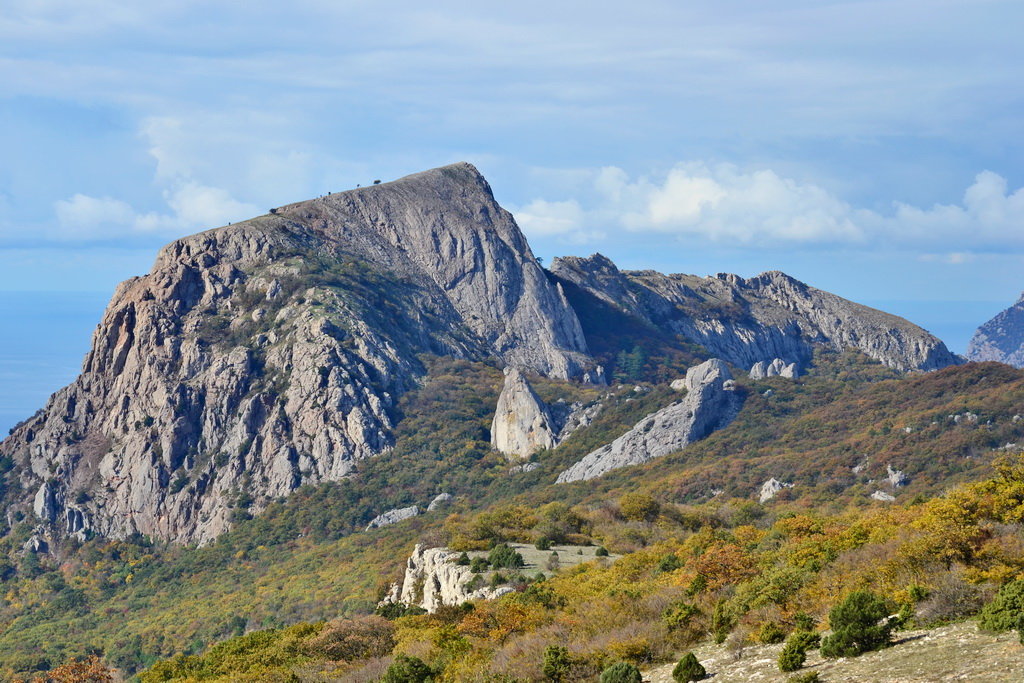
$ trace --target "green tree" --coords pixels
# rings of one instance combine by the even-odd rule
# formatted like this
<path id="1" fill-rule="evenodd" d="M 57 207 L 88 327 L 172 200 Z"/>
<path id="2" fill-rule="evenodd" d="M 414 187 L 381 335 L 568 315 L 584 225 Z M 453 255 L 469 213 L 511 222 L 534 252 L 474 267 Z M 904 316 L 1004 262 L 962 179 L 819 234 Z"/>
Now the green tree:
<path id="1" fill-rule="evenodd" d="M 999 632 L 1016 628 L 1018 621 L 1024 614 L 1024 579 L 1019 579 L 1003 585 L 994 598 L 982 608 L 979 617 L 979 627 L 985 630 Z"/>
<path id="2" fill-rule="evenodd" d="M 400 654 L 395 659 L 380 679 L 380 683 L 429 683 L 433 681 L 435 673 L 430 667 L 417 657 Z"/>
<path id="3" fill-rule="evenodd" d="M 786 643 L 779 655 L 777 662 L 781 672 L 790 672 L 798 670 L 803 667 L 806 660 L 806 649 L 800 641 L 790 638 Z"/>
<path id="4" fill-rule="evenodd" d="M 600 677 L 600 683 L 642 683 L 642 677 L 640 671 L 632 664 L 625 662 L 619 662 L 610 666 L 603 671 Z"/>
<path id="5" fill-rule="evenodd" d="M 568 649 L 562 646 L 556 646 L 552 645 L 545 648 L 543 656 L 542 671 L 545 677 L 552 681 L 559 682 L 567 679 L 572 666 L 572 659 L 569 654 Z"/>
<path id="6" fill-rule="evenodd" d="M 627 493 L 620 498 L 619 505 L 621 514 L 626 520 L 633 521 L 652 521 L 657 518 L 660 512 L 660 504 L 649 495 L 638 493 Z"/>
<path id="7" fill-rule="evenodd" d="M 822 641 L 821 652 L 823 656 L 831 658 L 856 656 L 866 652 L 886 647 L 891 641 L 891 633 L 893 626 L 887 618 L 889 612 L 884 601 L 868 591 L 854 591 L 842 602 L 831 610 L 829 620 L 833 632 Z"/>
<path id="8" fill-rule="evenodd" d="M 488 561 L 493 568 L 519 568 L 524 566 L 524 561 L 521 555 L 505 543 L 501 543 L 494 547 L 490 552 L 488 556 Z"/>
<path id="9" fill-rule="evenodd" d="M 707 675 L 706 669 L 700 663 L 696 657 L 691 651 L 685 654 L 673 669 L 672 674 L 673 680 L 677 683 L 687 683 L 704 679 Z"/>

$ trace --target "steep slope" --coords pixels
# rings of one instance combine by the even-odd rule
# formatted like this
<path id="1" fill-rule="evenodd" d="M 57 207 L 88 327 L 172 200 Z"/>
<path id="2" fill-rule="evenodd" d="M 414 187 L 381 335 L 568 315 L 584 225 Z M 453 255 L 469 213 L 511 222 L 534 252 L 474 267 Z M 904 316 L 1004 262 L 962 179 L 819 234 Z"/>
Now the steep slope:
<path id="1" fill-rule="evenodd" d="M 1020 368 L 1024 367 L 1024 293 L 1017 302 L 980 326 L 971 338 L 965 354 L 971 361 L 998 361 Z"/>
<path id="2" fill-rule="evenodd" d="M 933 370 L 959 362 L 940 340 L 906 320 L 849 301 L 806 285 L 780 272 L 769 272 L 747 279 L 725 273 L 706 278 L 689 275 L 666 275 L 652 271 L 622 272 L 604 256 L 596 254 L 588 258 L 570 257 L 555 259 L 550 271 L 564 286 L 574 286 L 618 310 L 637 317 L 664 332 L 676 334 L 745 369 L 778 358 L 802 367 L 810 360 L 816 344 L 840 351 L 849 346 L 900 371 Z"/>
<path id="3" fill-rule="evenodd" d="M 57 533 L 122 537 L 137 533 L 180 542 L 208 542 L 226 529 L 234 516 L 244 516 L 305 483 L 337 479 L 353 472 L 358 461 L 390 448 L 394 401 L 423 371 L 417 356 L 423 353 L 472 358 L 496 357 L 553 378 L 586 377 L 588 359 L 579 323 L 558 287 L 548 281 L 510 215 L 496 203 L 484 178 L 469 164 L 456 164 L 388 183 L 287 206 L 259 218 L 178 240 L 161 251 L 150 274 L 122 283 L 97 329 L 80 378 L 54 395 L 44 410 L 18 427 L 0 447 L 17 465 L 17 485 L 6 492 L 7 513 L 32 513 Z"/>

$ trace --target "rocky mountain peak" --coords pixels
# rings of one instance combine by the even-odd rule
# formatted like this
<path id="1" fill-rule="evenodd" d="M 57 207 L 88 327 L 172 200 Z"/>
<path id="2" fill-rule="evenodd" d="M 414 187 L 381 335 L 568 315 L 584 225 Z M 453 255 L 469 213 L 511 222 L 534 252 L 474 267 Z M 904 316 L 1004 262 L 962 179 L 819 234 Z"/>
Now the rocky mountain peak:
<path id="1" fill-rule="evenodd" d="M 150 273 L 119 285 L 95 334 L 80 376 L 0 445 L 0 453 L 15 459 L 22 495 L 16 504 L 54 533 L 97 533 L 118 538 L 137 533 L 185 543 L 207 543 L 230 526 L 232 515 L 258 512 L 266 502 L 304 484 L 347 477 L 358 461 L 391 448 L 395 400 L 424 372 L 417 357 L 424 353 L 479 359 L 494 358 L 555 378 L 595 376 L 577 317 L 558 286 L 548 280 L 510 214 L 497 204 L 484 178 L 470 164 L 456 164 L 381 184 L 275 208 L 270 214 L 176 240 L 161 250 Z"/>
<path id="2" fill-rule="evenodd" d="M 1019 368 L 1024 367 L 1024 292 L 1018 301 L 980 326 L 969 341 L 966 353 L 967 358 L 976 361 L 993 361 L 1002 362 Z"/>

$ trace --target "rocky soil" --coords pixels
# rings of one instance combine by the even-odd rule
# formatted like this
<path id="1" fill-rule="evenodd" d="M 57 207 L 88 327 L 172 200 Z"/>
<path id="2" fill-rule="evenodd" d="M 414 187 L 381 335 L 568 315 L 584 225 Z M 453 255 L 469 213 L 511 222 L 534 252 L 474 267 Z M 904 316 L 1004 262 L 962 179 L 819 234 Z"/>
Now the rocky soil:
<path id="1" fill-rule="evenodd" d="M 814 670 L 819 672 L 823 683 L 939 683 L 950 681 L 966 681 L 992 683 L 1016 683 L 1024 679 L 1024 649 L 1015 632 L 996 634 L 980 632 L 973 621 L 931 629 L 906 631 L 897 634 L 897 644 L 890 648 L 853 658 L 824 660 L 817 650 L 810 652 L 805 667 L 799 673 Z M 709 674 L 708 680 L 718 683 L 744 683 L 748 681 L 785 682 L 793 675 L 779 672 L 776 661 L 782 645 L 748 647 L 737 653 L 730 652 L 726 647 L 707 644 L 695 648 L 694 652 Z M 644 680 L 653 683 L 672 683 L 671 672 L 674 664 L 668 664 L 644 672 Z"/>

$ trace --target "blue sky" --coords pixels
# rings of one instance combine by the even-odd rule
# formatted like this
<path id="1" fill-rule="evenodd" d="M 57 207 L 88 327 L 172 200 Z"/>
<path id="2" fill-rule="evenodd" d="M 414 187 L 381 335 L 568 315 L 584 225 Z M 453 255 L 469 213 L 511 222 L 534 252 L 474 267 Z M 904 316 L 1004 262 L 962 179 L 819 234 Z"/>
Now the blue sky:
<path id="1" fill-rule="evenodd" d="M 178 236 L 264 212 L 272 206 L 460 160 L 471 160 L 490 180 L 500 202 L 515 212 L 539 256 L 603 252 L 624 267 L 704 274 L 782 269 L 816 286 L 868 303 L 878 303 L 934 329 L 958 319 L 949 342 L 960 351 L 969 331 L 1024 290 L 1024 40 L 1024 3 L 998 0 L 703 2 L 388 2 L 298 0 L 290 3 L 192 1 L 5 0 L 0 15 L 0 291 L 63 290 L 109 292 L 118 280 L 147 271 L 158 246 Z"/>

